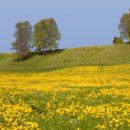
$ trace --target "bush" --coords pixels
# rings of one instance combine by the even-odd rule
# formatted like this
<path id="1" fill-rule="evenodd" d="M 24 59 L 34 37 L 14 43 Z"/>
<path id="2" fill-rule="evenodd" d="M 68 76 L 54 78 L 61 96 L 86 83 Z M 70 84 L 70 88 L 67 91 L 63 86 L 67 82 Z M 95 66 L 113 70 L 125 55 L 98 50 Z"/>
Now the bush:
<path id="1" fill-rule="evenodd" d="M 113 44 L 122 44 L 123 42 L 122 38 L 120 37 L 114 37 L 113 42 Z"/>

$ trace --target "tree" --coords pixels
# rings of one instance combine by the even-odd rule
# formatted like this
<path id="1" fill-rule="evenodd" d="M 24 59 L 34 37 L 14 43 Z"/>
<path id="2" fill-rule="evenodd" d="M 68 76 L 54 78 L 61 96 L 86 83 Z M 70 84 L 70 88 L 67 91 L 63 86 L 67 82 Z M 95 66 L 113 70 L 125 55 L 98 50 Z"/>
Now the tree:
<path id="1" fill-rule="evenodd" d="M 114 37 L 113 42 L 113 44 L 122 44 L 123 42 L 122 38 L 120 37 Z"/>
<path id="2" fill-rule="evenodd" d="M 31 40 L 32 28 L 29 22 L 27 21 L 23 21 L 25 22 L 20 22 L 16 24 L 16 30 L 14 34 L 15 40 L 16 41 L 12 43 L 12 50 L 13 48 L 16 52 L 18 56 L 18 59 L 21 61 L 27 57 L 30 51 L 31 45 Z"/>
<path id="3" fill-rule="evenodd" d="M 121 18 L 119 26 L 120 32 L 122 38 L 125 39 L 129 40 L 129 44 L 130 42 L 130 13 L 125 13 L 127 14 L 124 14 Z"/>
<path id="4" fill-rule="evenodd" d="M 37 23 L 36 24 L 34 27 L 34 29 L 33 36 L 35 41 L 34 46 L 35 46 L 37 51 L 41 52 L 45 52 L 47 50 L 53 50 L 57 48 L 58 46 L 58 42 L 60 39 L 61 35 L 57 26 L 56 21 L 52 18 L 48 19 L 44 19 Z"/>

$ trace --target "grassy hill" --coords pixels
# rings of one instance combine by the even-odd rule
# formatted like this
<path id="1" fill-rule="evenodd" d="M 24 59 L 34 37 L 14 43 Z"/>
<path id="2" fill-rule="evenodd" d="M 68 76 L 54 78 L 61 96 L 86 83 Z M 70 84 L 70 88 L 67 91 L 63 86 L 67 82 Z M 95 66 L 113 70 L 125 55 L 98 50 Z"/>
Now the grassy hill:
<path id="1" fill-rule="evenodd" d="M 129 64 L 130 62 L 130 45 L 126 45 L 128 44 L 124 45 L 120 45 L 106 46 L 83 47 L 77 48 L 73 48 L 61 50 L 54 52 L 50 54 L 38 55 L 33 55 L 29 58 L 22 62 L 18 62 L 14 60 L 14 54 L 0 54 L 0 71 L 44 71 L 55 70 L 57 69 L 70 67 L 77 66 L 89 66 L 89 65 L 93 66 L 100 65 L 100 66 L 105 65 L 110 65 L 125 64 Z"/>
<path id="2" fill-rule="evenodd" d="M 116 45 L 112 46 L 92 47 L 85 47 L 61 50 L 51 53 L 53 54 L 37 55 L 33 55 L 29 58 L 22 62 L 15 61 L 15 54 L 0 54 L 0 125 L 0 129 L 20 129 L 27 130 L 25 129 L 54 130 L 102 130 L 100 129 L 109 130 L 130 130 L 130 45 Z M 49 70 L 56 70 L 54 71 L 47 71 Z"/>

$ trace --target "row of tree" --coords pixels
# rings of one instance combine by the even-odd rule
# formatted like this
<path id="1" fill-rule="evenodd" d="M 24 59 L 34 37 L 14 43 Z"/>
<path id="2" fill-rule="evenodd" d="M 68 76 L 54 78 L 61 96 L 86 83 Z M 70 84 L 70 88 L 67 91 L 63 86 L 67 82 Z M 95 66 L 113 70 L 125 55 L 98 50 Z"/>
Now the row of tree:
<path id="1" fill-rule="evenodd" d="M 123 14 L 123 15 L 120 20 L 119 28 L 120 32 L 120 37 L 114 37 L 113 42 L 114 44 L 118 44 L 123 43 L 123 40 L 128 40 L 127 44 L 128 43 L 130 43 L 130 13 L 129 11 L 129 13 L 127 13 Z M 129 10 L 130 11 L 130 8 Z"/>
<path id="2" fill-rule="evenodd" d="M 56 21 L 52 18 L 48 19 L 43 19 L 39 21 L 39 22 L 34 25 L 34 30 L 28 21 L 26 21 L 20 22 L 16 24 L 16 30 L 14 34 L 15 40 L 12 44 L 12 50 L 13 48 L 16 52 L 19 60 L 21 61 L 28 57 L 31 51 L 31 50 L 35 50 L 38 53 L 45 53 L 46 51 L 50 51 L 54 50 L 58 48 L 58 41 L 60 40 L 61 36 L 61 35 L 57 26 Z"/>

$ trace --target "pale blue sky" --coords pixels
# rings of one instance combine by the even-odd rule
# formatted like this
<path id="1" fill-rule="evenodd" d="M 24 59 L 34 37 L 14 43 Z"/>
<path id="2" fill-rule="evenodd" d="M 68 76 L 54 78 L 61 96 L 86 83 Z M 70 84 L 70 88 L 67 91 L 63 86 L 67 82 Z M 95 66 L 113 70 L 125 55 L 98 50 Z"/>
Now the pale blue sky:
<path id="1" fill-rule="evenodd" d="M 130 0 L 0 0 L 0 14 L 1 18 L 0 23 L 0 52 L 6 52 L 10 51 L 11 46 L 11 42 L 13 42 L 14 41 L 13 34 L 15 30 L 15 24 L 20 21 L 23 21 L 28 20 L 33 25 L 41 19 L 53 17 L 57 22 L 59 28 L 62 35 L 62 39 L 60 41 L 60 48 L 64 48 L 84 46 L 103 45 L 110 45 L 112 42 L 114 36 L 119 34 L 118 26 L 120 18 L 122 14 L 127 12 L 130 7 Z"/>

